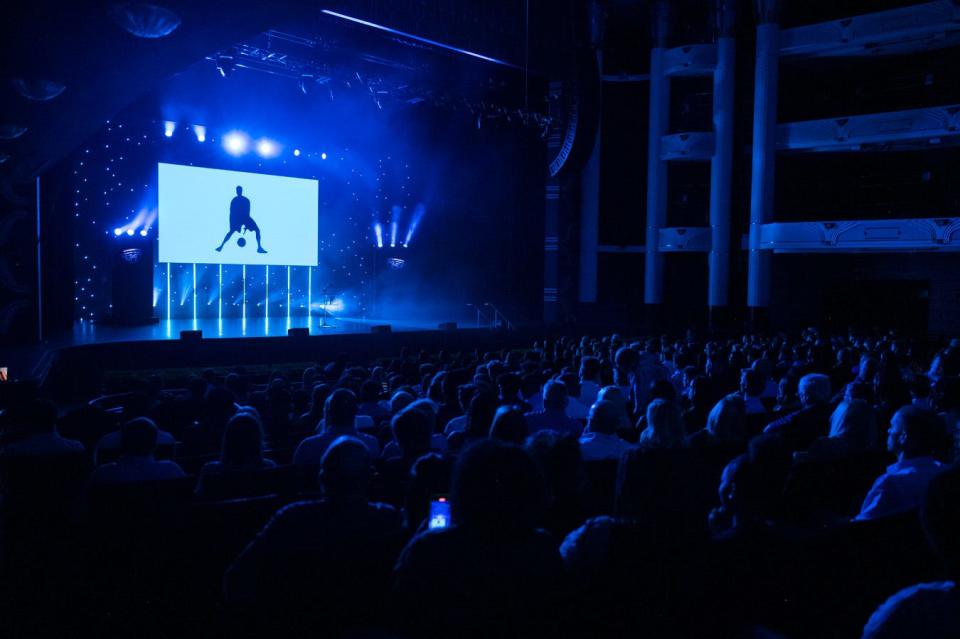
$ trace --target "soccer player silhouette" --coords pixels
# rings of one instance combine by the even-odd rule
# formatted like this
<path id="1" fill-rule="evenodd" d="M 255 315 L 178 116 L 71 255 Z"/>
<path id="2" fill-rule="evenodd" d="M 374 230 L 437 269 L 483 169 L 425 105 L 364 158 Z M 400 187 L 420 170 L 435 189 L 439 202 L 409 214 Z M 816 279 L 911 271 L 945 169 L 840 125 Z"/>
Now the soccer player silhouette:
<path id="1" fill-rule="evenodd" d="M 254 231 L 258 247 L 257 253 L 268 253 L 262 248 L 261 241 L 261 232 L 255 221 L 250 217 L 250 200 L 246 197 L 242 195 L 243 190 L 241 186 L 237 186 L 236 191 L 237 195 L 232 200 L 230 204 L 229 221 L 229 230 L 220 246 L 214 250 L 220 252 L 224 246 L 234 233 L 241 233 L 242 230 L 247 230 Z"/>

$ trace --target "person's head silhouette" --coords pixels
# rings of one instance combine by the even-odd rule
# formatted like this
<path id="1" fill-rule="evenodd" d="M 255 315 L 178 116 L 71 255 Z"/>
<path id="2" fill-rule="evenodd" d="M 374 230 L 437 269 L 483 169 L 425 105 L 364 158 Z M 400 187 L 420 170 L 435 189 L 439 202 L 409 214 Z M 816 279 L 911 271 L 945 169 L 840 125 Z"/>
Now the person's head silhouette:
<path id="1" fill-rule="evenodd" d="M 238 185 L 236 188 L 236 192 L 238 196 L 241 196 L 243 191 L 243 187 Z"/>

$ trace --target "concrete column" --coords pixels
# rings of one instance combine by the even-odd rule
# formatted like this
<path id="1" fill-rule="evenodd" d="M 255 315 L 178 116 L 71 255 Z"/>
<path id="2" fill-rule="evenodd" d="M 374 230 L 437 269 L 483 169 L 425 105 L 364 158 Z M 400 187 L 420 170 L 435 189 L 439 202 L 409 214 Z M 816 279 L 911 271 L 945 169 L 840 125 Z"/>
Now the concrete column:
<path id="1" fill-rule="evenodd" d="M 735 73 L 734 3 L 721 1 L 718 6 L 717 25 L 717 62 L 714 74 L 713 99 L 713 124 L 715 140 L 715 150 L 711 162 L 711 182 L 709 220 L 711 231 L 711 247 L 708 259 L 709 276 L 708 281 L 708 303 L 711 326 L 719 322 L 729 303 L 729 284 L 731 225 L 731 202 L 733 154 Z"/>
<path id="2" fill-rule="evenodd" d="M 597 285 L 599 230 L 601 130 L 602 124 L 598 110 L 598 123 L 590 156 L 581 173 L 580 230 L 579 297 L 579 303 L 595 303 L 597 299 Z M 598 68 L 602 70 L 602 55 L 599 49 L 596 53 Z"/>
<path id="3" fill-rule="evenodd" d="M 752 317 L 757 318 L 769 304 L 772 257 L 769 252 L 760 249 L 761 226 L 772 219 L 774 195 L 774 181 L 777 123 L 776 118 L 777 102 L 779 46 L 779 27 L 776 21 L 776 1 L 759 2 L 761 22 L 757 29 L 752 169 L 747 302 Z"/>
<path id="4" fill-rule="evenodd" d="M 658 251 L 659 230 L 666 225 L 667 180 L 667 167 L 660 157 L 661 138 L 668 132 L 670 88 L 669 79 L 664 75 L 663 59 L 665 48 L 665 37 L 661 37 L 651 52 L 650 77 L 650 94 L 648 140 L 648 161 L 644 302 L 648 305 L 658 305 L 663 303 L 664 274 L 664 255 Z"/>

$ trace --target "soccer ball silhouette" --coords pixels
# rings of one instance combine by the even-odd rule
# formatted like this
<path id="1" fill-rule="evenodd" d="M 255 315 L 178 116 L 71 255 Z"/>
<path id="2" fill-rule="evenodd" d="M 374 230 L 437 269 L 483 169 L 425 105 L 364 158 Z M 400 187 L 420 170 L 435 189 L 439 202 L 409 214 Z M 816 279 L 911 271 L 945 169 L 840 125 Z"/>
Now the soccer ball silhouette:
<path id="1" fill-rule="evenodd" d="M 237 239 L 237 244 L 239 247 L 243 247 L 247 244 L 245 238 L 241 237 Z"/>

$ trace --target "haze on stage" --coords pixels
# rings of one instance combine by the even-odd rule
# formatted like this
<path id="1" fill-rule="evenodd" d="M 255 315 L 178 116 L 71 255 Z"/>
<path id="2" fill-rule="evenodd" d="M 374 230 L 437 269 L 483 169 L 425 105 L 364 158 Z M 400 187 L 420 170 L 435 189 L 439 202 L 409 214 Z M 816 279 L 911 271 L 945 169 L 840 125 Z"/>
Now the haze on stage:
<path id="1" fill-rule="evenodd" d="M 159 262 L 179 263 L 314 266 L 318 259 L 318 182 L 314 180 L 162 163 L 158 163 L 158 214 Z"/>

